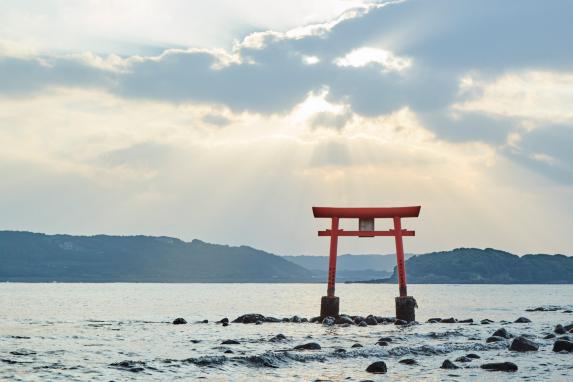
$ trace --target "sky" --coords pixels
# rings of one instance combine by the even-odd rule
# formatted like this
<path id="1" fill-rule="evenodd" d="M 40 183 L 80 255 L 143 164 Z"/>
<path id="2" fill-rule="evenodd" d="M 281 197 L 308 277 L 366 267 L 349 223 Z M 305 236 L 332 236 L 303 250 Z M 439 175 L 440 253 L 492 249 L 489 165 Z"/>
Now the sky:
<path id="1" fill-rule="evenodd" d="M 463 247 L 492 247 L 516 253 L 573 253 L 573 51 L 571 47 L 573 3 L 566 0 L 534 1 L 452 0 L 416 1 L 226 1 L 192 2 L 180 0 L 0 1 L 0 229 L 73 234 L 163 235 L 233 245 L 247 245 L 279 254 L 328 254 L 328 238 L 318 237 L 316 231 L 330 226 L 327 220 L 313 218 L 311 206 L 422 206 L 420 218 L 404 220 L 403 227 L 416 230 L 416 237 L 404 239 L 406 252 L 420 253 Z M 388 238 L 343 238 L 338 251 L 345 253 L 392 253 L 394 243 Z M 343 221 L 342 228 L 356 229 L 357 221 Z M 389 222 L 376 221 L 376 228 L 389 228 Z"/>

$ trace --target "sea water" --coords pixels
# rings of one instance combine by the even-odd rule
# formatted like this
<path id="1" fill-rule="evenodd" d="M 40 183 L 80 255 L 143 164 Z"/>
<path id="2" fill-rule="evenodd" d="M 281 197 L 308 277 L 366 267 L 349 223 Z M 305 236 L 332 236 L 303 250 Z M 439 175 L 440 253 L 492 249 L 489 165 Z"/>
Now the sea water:
<path id="1" fill-rule="evenodd" d="M 573 314 L 564 312 L 573 309 L 573 285 L 409 285 L 409 293 L 418 300 L 417 320 L 422 324 L 402 327 L 391 324 L 362 327 L 325 326 L 313 323 L 264 323 L 260 325 L 231 323 L 227 328 L 215 322 L 225 317 L 231 320 L 245 313 L 256 313 L 280 318 L 295 316 L 309 318 L 317 315 L 325 284 L 149 284 L 127 283 L 92 284 L 76 283 L 1 283 L 0 288 L 0 380 L 31 381 L 122 381 L 134 380 L 167 381 L 173 380 L 256 381 L 357 381 L 366 379 L 390 381 L 416 380 L 431 381 L 481 381 L 530 380 L 573 381 L 573 353 L 561 354 L 552 352 L 553 339 L 543 339 L 558 324 L 573 323 Z M 353 315 L 393 316 L 397 286 L 382 284 L 340 284 L 335 293 L 340 297 L 341 311 Z M 519 353 L 509 351 L 506 342 L 486 344 L 485 339 L 502 326 L 515 335 L 527 334 L 541 346 L 537 352 Z M 489 372 L 478 367 L 484 362 L 514 362 L 520 368 L 516 373 Z M 455 363 L 461 368 L 454 370 L 440 369 L 441 363 L 469 353 L 478 354 L 481 358 L 468 363 Z M 430 317 L 473 319 L 476 324 L 436 324 L 424 323 Z M 387 364 L 388 372 L 382 376 L 365 372 L 368 365 L 381 359 Z M 293 351 L 294 346 L 317 341 L 321 350 Z M 527 307 L 558 306 L 559 310 L 551 312 L 526 312 Z M 380 337 L 392 337 L 387 347 L 375 345 Z M 414 358 L 418 365 L 405 365 L 397 362 L 404 358 Z M 188 324 L 174 326 L 171 322 L 178 317 L 186 318 Z M 281 332 L 287 341 L 269 342 L 271 338 Z M 520 315 L 529 318 L 531 323 L 513 323 Z M 239 341 L 234 345 L 221 345 L 227 339 Z M 488 325 L 479 324 L 485 318 L 496 321 Z M 363 347 L 353 348 L 359 342 Z"/>

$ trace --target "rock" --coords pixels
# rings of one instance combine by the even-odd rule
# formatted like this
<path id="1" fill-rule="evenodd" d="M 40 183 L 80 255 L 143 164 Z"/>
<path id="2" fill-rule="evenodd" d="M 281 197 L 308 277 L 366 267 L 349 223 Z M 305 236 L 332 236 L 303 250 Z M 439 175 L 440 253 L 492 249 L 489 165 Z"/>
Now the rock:
<path id="1" fill-rule="evenodd" d="M 361 321 L 358 325 L 358 326 L 363 327 L 365 327 L 369 325 L 365 322 L 367 321 Z"/>
<path id="2" fill-rule="evenodd" d="M 552 339 L 556 337 L 556 335 L 551 333 L 552 334 L 549 334 L 543 337 L 543 339 Z"/>
<path id="3" fill-rule="evenodd" d="M 342 348 L 338 348 L 334 350 L 334 353 L 340 354 L 341 353 L 346 353 L 346 350 Z"/>
<path id="4" fill-rule="evenodd" d="M 564 310 L 563 313 L 573 313 L 573 310 Z"/>
<path id="5" fill-rule="evenodd" d="M 269 316 L 267 317 L 265 317 L 264 322 L 271 323 L 277 323 L 282 322 L 282 320 L 278 318 Z"/>
<path id="6" fill-rule="evenodd" d="M 473 359 L 469 357 L 465 356 L 461 356 L 457 358 L 456 357 L 455 362 L 460 362 L 464 363 L 471 362 Z"/>
<path id="7" fill-rule="evenodd" d="M 388 346 L 388 342 L 384 341 L 378 341 L 376 344 L 380 346 Z"/>
<path id="8" fill-rule="evenodd" d="M 184 318 L 178 317 L 180 318 L 177 318 L 172 322 L 174 325 L 187 324 L 187 322 Z"/>
<path id="9" fill-rule="evenodd" d="M 513 322 L 515 323 L 531 323 L 531 320 L 525 317 L 520 317 Z"/>
<path id="10" fill-rule="evenodd" d="M 566 331 L 568 332 L 573 329 L 573 323 L 566 325 L 563 326 Z"/>
<path id="11" fill-rule="evenodd" d="M 312 317 L 309 321 L 312 323 L 320 323 L 321 321 L 321 317 L 319 316 L 314 316 L 316 317 Z"/>
<path id="12" fill-rule="evenodd" d="M 303 317 L 300 322 L 303 323 L 307 323 L 309 320 L 307 318 Z"/>
<path id="13" fill-rule="evenodd" d="M 263 321 L 261 320 L 259 320 L 255 322 L 255 325 L 262 325 L 263 323 Z"/>
<path id="14" fill-rule="evenodd" d="M 218 322 L 222 324 L 228 323 L 227 324 L 229 323 L 229 319 L 225 317 L 225 318 L 222 319 Z"/>
<path id="15" fill-rule="evenodd" d="M 296 315 L 291 318 L 291 322 L 296 323 L 301 323 L 302 321 L 300 317 Z"/>
<path id="16" fill-rule="evenodd" d="M 318 343 L 312 342 L 304 344 L 295 346 L 294 349 L 297 350 L 320 350 L 321 348 L 321 347 Z"/>
<path id="17" fill-rule="evenodd" d="M 234 352 L 232 350 L 228 349 L 229 350 L 225 350 L 224 353 L 227 354 L 233 354 Z"/>
<path id="18" fill-rule="evenodd" d="M 209 322 L 206 318 L 205 320 L 202 320 L 201 323 L 206 324 Z"/>
<path id="19" fill-rule="evenodd" d="M 493 336 L 486 338 L 486 343 L 498 342 L 502 341 L 506 341 L 506 339 L 502 337 Z"/>
<path id="20" fill-rule="evenodd" d="M 335 324 L 335 318 L 330 316 L 326 316 L 322 321 L 322 325 L 327 326 L 331 326 Z"/>
<path id="21" fill-rule="evenodd" d="M 495 321 L 488 319 L 484 319 L 479 322 L 484 325 L 493 323 Z"/>
<path id="22" fill-rule="evenodd" d="M 192 338 L 191 343 L 192 343 L 196 344 L 201 342 L 201 340 L 193 339 Z"/>
<path id="23" fill-rule="evenodd" d="M 281 322 L 290 322 L 290 318 L 286 317 L 282 319 Z"/>
<path id="24" fill-rule="evenodd" d="M 442 319 L 441 318 L 440 323 L 455 323 L 458 321 L 455 318 L 451 317 L 446 319 Z"/>
<path id="25" fill-rule="evenodd" d="M 559 334 L 565 334 L 566 332 L 565 328 L 560 324 L 559 324 L 555 326 L 554 333 Z"/>
<path id="26" fill-rule="evenodd" d="M 229 326 L 229 323 L 227 322 L 223 322 L 222 325 L 224 327 Z"/>
<path id="27" fill-rule="evenodd" d="M 355 348 L 361 348 L 364 346 L 359 343 L 356 343 L 354 344 L 350 347 Z"/>
<path id="28" fill-rule="evenodd" d="M 366 368 L 366 372 L 375 373 L 386 373 L 387 371 L 387 367 L 384 361 L 378 361 L 371 364 Z"/>
<path id="29" fill-rule="evenodd" d="M 366 319 L 363 318 L 365 317 L 359 316 L 353 316 L 352 318 L 356 324 L 358 324 Z"/>
<path id="30" fill-rule="evenodd" d="M 558 340 L 554 342 L 553 351 L 555 352 L 559 352 L 564 351 L 569 352 L 573 352 L 573 342 L 565 340 Z"/>
<path id="31" fill-rule="evenodd" d="M 224 341 L 220 343 L 223 345 L 236 345 L 241 343 L 235 340 L 224 340 Z"/>
<path id="32" fill-rule="evenodd" d="M 505 328 L 500 328 L 493 333 L 492 336 L 506 338 L 504 339 L 509 339 L 513 337 L 511 334 L 509 334 Z"/>
<path id="33" fill-rule="evenodd" d="M 431 318 L 427 320 L 427 323 L 438 323 L 443 319 L 439 318 Z"/>
<path id="34" fill-rule="evenodd" d="M 264 315 L 258 314 L 246 314 L 239 317 L 232 321 L 234 323 L 241 323 L 246 324 L 255 323 L 258 321 L 264 321 L 265 319 Z"/>
<path id="35" fill-rule="evenodd" d="M 445 369 L 458 369 L 459 367 L 449 360 L 447 358 L 442 364 L 440 368 Z"/>
<path id="36" fill-rule="evenodd" d="M 347 324 L 354 325 L 355 323 L 350 317 L 345 315 L 341 315 L 336 321 L 337 324 Z"/>
<path id="37" fill-rule="evenodd" d="M 390 337 L 382 337 L 377 340 L 379 341 L 392 342 L 392 338 Z"/>
<path id="38" fill-rule="evenodd" d="M 409 365 L 416 365 L 417 363 L 417 361 L 413 359 L 409 358 L 405 359 L 403 359 L 399 361 L 399 363 Z"/>
<path id="39" fill-rule="evenodd" d="M 499 363 L 489 363 L 483 364 L 482 363 L 481 368 L 486 370 L 495 371 L 514 372 L 518 370 L 518 369 L 517 365 L 511 362 L 501 362 Z"/>
<path id="40" fill-rule="evenodd" d="M 465 356 L 472 359 L 480 359 L 481 357 L 479 355 L 472 353 L 468 354 Z"/>
<path id="41" fill-rule="evenodd" d="M 365 320 L 368 325 L 378 325 L 378 322 L 374 316 L 370 315 Z"/>
<path id="42" fill-rule="evenodd" d="M 473 323 L 474 321 L 474 320 L 470 318 L 470 319 L 459 320 L 458 323 Z"/>
<path id="43" fill-rule="evenodd" d="M 519 336 L 512 341 L 509 350 L 513 351 L 522 352 L 532 351 L 536 351 L 539 349 L 539 345 L 536 343 L 522 336 Z"/>
<path id="44" fill-rule="evenodd" d="M 403 325 L 407 325 L 408 323 L 407 321 L 400 319 L 396 319 L 394 323 L 396 325 L 402 326 Z"/>
<path id="45" fill-rule="evenodd" d="M 282 342 L 287 340 L 286 336 L 282 334 L 278 333 L 280 334 L 278 334 L 270 339 L 269 342 Z"/>

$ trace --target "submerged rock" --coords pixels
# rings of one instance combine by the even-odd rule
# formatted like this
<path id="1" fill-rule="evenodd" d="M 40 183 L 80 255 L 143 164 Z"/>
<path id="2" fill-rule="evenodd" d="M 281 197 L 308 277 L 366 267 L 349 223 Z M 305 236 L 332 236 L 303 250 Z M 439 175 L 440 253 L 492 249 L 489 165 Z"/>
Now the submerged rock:
<path id="1" fill-rule="evenodd" d="M 263 323 L 263 321 L 261 320 L 259 320 L 255 322 L 255 325 L 262 325 Z"/>
<path id="2" fill-rule="evenodd" d="M 382 346 L 388 346 L 388 342 L 384 341 L 379 341 L 375 344 L 377 345 Z"/>
<path id="3" fill-rule="evenodd" d="M 520 317 L 513 322 L 515 323 L 531 323 L 531 320 L 525 317 Z"/>
<path id="4" fill-rule="evenodd" d="M 451 317 L 446 319 L 442 319 L 441 318 L 440 323 L 455 323 L 458 321 L 455 318 Z"/>
<path id="5" fill-rule="evenodd" d="M 320 316 L 316 316 L 309 319 L 311 320 L 308 320 L 312 323 L 319 323 L 321 321 L 321 317 Z"/>
<path id="6" fill-rule="evenodd" d="M 365 320 L 368 325 L 378 325 L 378 322 L 374 316 L 370 315 Z"/>
<path id="7" fill-rule="evenodd" d="M 280 333 L 270 339 L 269 342 L 282 342 L 287 340 L 286 336 Z"/>
<path id="8" fill-rule="evenodd" d="M 229 319 L 226 317 L 217 322 L 223 324 L 227 323 L 227 324 L 229 323 Z"/>
<path id="9" fill-rule="evenodd" d="M 486 339 L 486 343 L 490 343 L 497 342 L 506 341 L 506 338 L 495 336 L 491 336 Z"/>
<path id="10" fill-rule="evenodd" d="M 258 321 L 264 321 L 265 319 L 264 315 L 258 314 L 246 314 L 239 317 L 232 321 L 234 323 L 241 323 L 246 324 L 255 323 Z"/>
<path id="11" fill-rule="evenodd" d="M 336 321 L 336 324 L 345 324 L 354 325 L 355 323 L 349 316 L 345 315 L 341 315 Z"/>
<path id="12" fill-rule="evenodd" d="M 351 316 L 351 317 L 355 323 L 355 324 L 359 324 L 361 322 L 365 320 L 365 318 L 361 316 Z"/>
<path id="13" fill-rule="evenodd" d="M 569 352 L 573 352 L 573 342 L 566 340 L 558 340 L 554 342 L 553 351 L 555 352 L 559 352 L 564 351 Z"/>
<path id="14" fill-rule="evenodd" d="M 465 356 L 461 356 L 457 358 L 456 357 L 455 362 L 461 362 L 463 363 L 472 362 L 473 359 L 469 357 Z"/>
<path id="15" fill-rule="evenodd" d="M 536 343 L 522 336 L 519 336 L 512 341 L 509 350 L 513 351 L 522 352 L 532 351 L 536 351 L 539 349 L 539 345 Z"/>
<path id="16" fill-rule="evenodd" d="M 459 366 L 455 365 L 454 363 L 447 359 L 445 360 L 444 360 L 440 368 L 445 369 L 459 369 Z"/>
<path id="17" fill-rule="evenodd" d="M 497 337 L 501 337 L 507 339 L 509 339 L 513 337 L 505 328 L 500 328 L 493 333 L 492 336 Z"/>
<path id="18" fill-rule="evenodd" d="M 387 367 L 384 361 L 378 361 L 369 365 L 366 369 L 367 372 L 374 373 L 386 373 L 387 371 Z"/>
<path id="19" fill-rule="evenodd" d="M 399 363 L 409 365 L 416 365 L 417 363 L 418 362 L 414 359 L 408 358 L 407 359 L 403 359 L 399 361 Z"/>
<path id="20" fill-rule="evenodd" d="M 443 319 L 439 318 L 431 318 L 427 320 L 427 323 L 438 323 Z"/>
<path id="21" fill-rule="evenodd" d="M 318 343 L 312 342 L 308 343 L 295 346 L 294 349 L 297 350 L 320 350 L 321 348 L 321 347 Z"/>
<path id="22" fill-rule="evenodd" d="M 466 357 L 474 359 L 480 359 L 481 357 L 479 355 L 472 353 L 468 354 L 467 353 Z"/>
<path id="23" fill-rule="evenodd" d="M 322 321 L 322 325 L 326 326 L 330 326 L 334 325 L 336 321 L 334 317 L 330 316 L 326 316 Z"/>
<path id="24" fill-rule="evenodd" d="M 133 372 L 140 372 L 145 370 L 145 367 L 146 363 L 142 361 L 138 361 L 126 360 L 119 362 L 110 364 L 110 366 L 118 369 Z"/>
<path id="25" fill-rule="evenodd" d="M 178 317 L 180 318 L 176 318 L 172 323 L 172 324 L 177 325 L 183 324 L 187 324 L 187 322 L 184 318 Z"/>
<path id="26" fill-rule="evenodd" d="M 480 368 L 491 371 L 495 371 L 514 372 L 518 370 L 518 369 L 517 365 L 511 362 L 502 362 L 498 363 L 490 363 L 482 364 Z"/>
<path id="27" fill-rule="evenodd" d="M 227 354 L 234 354 L 234 352 L 232 350 L 228 349 L 229 350 L 225 350 L 224 353 Z"/>
<path id="28" fill-rule="evenodd" d="M 555 326 L 554 332 L 557 334 L 565 334 L 566 332 L 565 328 L 560 324 L 559 324 Z"/>
<path id="29" fill-rule="evenodd" d="M 473 323 L 474 321 L 474 320 L 470 318 L 470 319 L 459 320 L 458 323 Z"/>
<path id="30" fill-rule="evenodd" d="M 271 323 L 275 323 L 282 322 L 282 320 L 275 317 L 267 316 L 269 317 L 265 317 L 264 322 Z"/>
<path id="31" fill-rule="evenodd" d="M 407 321 L 400 319 L 396 319 L 394 323 L 395 325 L 404 326 L 402 325 L 407 325 L 408 323 Z"/>
<path id="32" fill-rule="evenodd" d="M 350 347 L 355 348 L 361 348 L 364 346 L 359 343 L 356 343 L 354 344 Z"/>
<path id="33" fill-rule="evenodd" d="M 566 331 L 568 332 L 573 329 L 573 323 L 566 325 L 563 326 Z"/>
<path id="34" fill-rule="evenodd" d="M 379 341 L 392 342 L 392 338 L 390 337 L 382 337 L 377 340 Z"/>
<path id="35" fill-rule="evenodd" d="M 549 334 L 543 337 L 543 339 L 552 339 L 556 337 L 556 335 L 551 333 L 552 334 Z"/>
<path id="36" fill-rule="evenodd" d="M 493 323 L 495 321 L 488 319 L 484 319 L 480 321 L 481 324 L 485 324 L 484 325 Z"/>
<path id="37" fill-rule="evenodd" d="M 235 340 L 225 340 L 220 343 L 223 345 L 236 345 L 241 343 Z"/>
<path id="38" fill-rule="evenodd" d="M 359 322 L 358 326 L 363 327 L 365 327 L 369 325 L 365 322 L 367 321 L 362 320 L 364 321 Z"/>
<path id="39" fill-rule="evenodd" d="M 229 326 L 229 323 L 228 322 L 224 322 L 223 321 L 222 326 L 225 327 Z"/>

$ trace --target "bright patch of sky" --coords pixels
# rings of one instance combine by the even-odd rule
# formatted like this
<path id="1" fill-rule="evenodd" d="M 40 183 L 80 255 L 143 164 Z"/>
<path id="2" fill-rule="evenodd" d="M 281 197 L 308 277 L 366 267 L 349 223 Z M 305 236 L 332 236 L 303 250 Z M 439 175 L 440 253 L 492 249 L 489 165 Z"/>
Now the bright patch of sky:
<path id="1" fill-rule="evenodd" d="M 463 246 L 494 247 L 520 253 L 573 253 L 569 230 L 573 223 L 573 51 L 567 48 L 567 37 L 573 35 L 572 3 L 525 0 L 519 2 L 419 0 L 384 2 L 330 1 L 278 2 L 217 0 L 213 2 L 161 1 L 0 1 L 0 176 L 8 181 L 0 189 L 0 223 L 3 228 L 74 234 L 153 234 L 256 247 L 283 254 L 325 254 L 326 243 L 315 235 L 326 223 L 312 219 L 312 205 L 358 206 L 422 204 L 422 218 L 404 223 L 418 234 L 406 243 L 408 252 L 423 252 Z M 377 240 L 350 240 L 342 244 L 341 252 L 391 252 L 392 242 Z"/>

